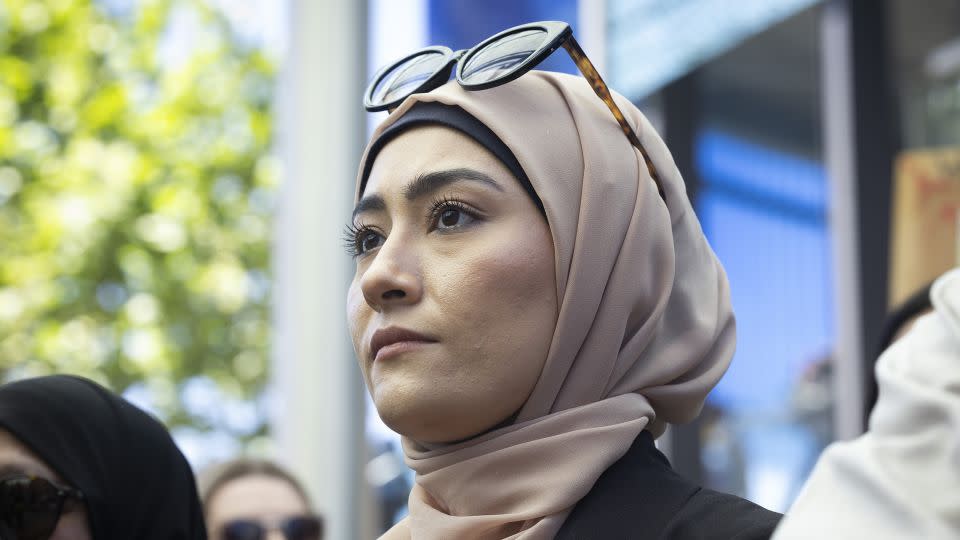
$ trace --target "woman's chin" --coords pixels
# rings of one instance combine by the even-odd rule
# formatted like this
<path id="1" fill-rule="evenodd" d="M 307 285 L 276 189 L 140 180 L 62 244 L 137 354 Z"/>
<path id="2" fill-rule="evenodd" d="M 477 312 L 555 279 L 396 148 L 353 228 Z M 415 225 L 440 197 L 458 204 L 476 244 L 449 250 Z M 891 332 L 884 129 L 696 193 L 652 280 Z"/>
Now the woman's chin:
<path id="1" fill-rule="evenodd" d="M 462 441 L 484 432 L 496 425 L 497 421 L 470 417 L 471 415 L 451 413 L 452 406 L 432 403 L 391 403 L 389 399 L 381 402 L 375 402 L 380 416 L 386 426 L 403 436 L 422 443 L 433 444 L 442 444 Z"/>

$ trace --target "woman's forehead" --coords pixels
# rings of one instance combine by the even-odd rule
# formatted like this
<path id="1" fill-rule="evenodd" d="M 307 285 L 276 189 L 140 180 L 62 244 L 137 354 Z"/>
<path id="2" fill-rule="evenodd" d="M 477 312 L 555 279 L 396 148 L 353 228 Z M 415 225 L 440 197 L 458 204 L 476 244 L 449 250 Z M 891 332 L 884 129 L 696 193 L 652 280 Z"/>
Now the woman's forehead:
<path id="1" fill-rule="evenodd" d="M 27 446 L 6 429 L 0 428 L 0 477 L 18 474 L 23 474 L 41 477 L 56 481 L 61 480 L 55 471 L 40 458 Z"/>
<path id="2" fill-rule="evenodd" d="M 462 169 L 471 169 L 496 179 L 509 178 L 512 174 L 491 152 L 470 137 L 454 129 L 437 125 L 411 127 L 388 142 L 376 157 L 365 187 L 364 196 L 374 193 L 400 190 L 418 177 L 438 171 Z"/>

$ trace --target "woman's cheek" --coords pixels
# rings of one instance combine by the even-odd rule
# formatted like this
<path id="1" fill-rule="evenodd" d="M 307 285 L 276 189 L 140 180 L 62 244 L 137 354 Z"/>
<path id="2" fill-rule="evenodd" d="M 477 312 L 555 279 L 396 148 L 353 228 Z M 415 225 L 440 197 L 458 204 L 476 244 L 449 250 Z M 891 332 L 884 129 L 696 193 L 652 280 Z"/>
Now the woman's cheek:
<path id="1" fill-rule="evenodd" d="M 357 280 L 354 280 L 348 290 L 346 305 L 348 329 L 356 345 L 358 337 L 364 331 L 361 327 L 361 313 L 366 302 Z"/>
<path id="2" fill-rule="evenodd" d="M 523 235 L 519 230 L 501 234 L 498 241 L 480 244 L 464 251 L 465 256 L 458 260 L 446 259 L 436 265 L 428 279 L 433 281 L 439 303 L 444 312 L 445 321 L 472 329 L 497 328 L 509 334 L 518 329 L 555 321 L 556 299 L 552 245 L 528 245 L 524 243 L 505 243 L 503 239 Z"/>

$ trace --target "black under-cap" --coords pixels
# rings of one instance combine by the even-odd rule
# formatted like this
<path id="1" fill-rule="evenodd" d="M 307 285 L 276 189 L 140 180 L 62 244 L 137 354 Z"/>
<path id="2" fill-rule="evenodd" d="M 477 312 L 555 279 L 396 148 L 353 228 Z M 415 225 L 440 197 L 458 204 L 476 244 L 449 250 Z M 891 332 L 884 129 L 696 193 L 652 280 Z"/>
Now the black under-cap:
<path id="1" fill-rule="evenodd" d="M 362 196 L 369 175 L 376 157 L 386 144 L 409 128 L 426 125 L 439 125 L 460 131 L 482 145 L 495 156 L 508 168 L 531 198 L 541 214 L 545 214 L 542 202 L 516 157 L 503 141 L 486 126 L 459 106 L 433 102 L 417 102 L 404 115 L 383 131 L 370 147 L 364 163 L 359 185 L 358 194 Z"/>

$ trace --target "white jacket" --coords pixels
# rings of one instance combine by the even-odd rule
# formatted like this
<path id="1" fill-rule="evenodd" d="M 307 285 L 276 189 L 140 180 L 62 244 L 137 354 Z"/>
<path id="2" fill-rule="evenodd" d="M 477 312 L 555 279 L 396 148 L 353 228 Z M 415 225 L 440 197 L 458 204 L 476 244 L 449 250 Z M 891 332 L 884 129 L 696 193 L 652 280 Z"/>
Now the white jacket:
<path id="1" fill-rule="evenodd" d="M 796 501 L 775 532 L 773 539 L 955 539 L 960 538 L 960 269 L 954 269 L 939 279 L 930 290 L 934 312 L 921 318 L 907 334 L 883 353 L 875 365 L 880 397 L 870 417 L 868 432 L 855 440 L 831 444 L 823 453 Z"/>

